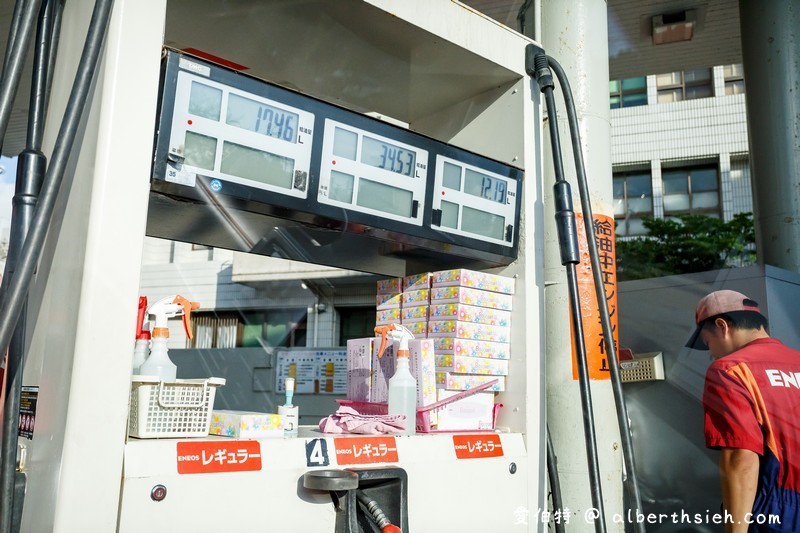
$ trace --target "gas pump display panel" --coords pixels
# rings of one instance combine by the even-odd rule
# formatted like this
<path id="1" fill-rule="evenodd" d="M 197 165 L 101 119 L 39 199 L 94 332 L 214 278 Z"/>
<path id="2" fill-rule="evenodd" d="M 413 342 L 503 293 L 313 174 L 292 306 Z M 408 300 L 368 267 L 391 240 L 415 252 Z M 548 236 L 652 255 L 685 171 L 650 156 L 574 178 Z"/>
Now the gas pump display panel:
<path id="1" fill-rule="evenodd" d="M 290 196 L 302 198 L 307 197 L 314 118 L 313 114 L 278 101 L 215 81 L 209 77 L 210 68 L 186 58 L 180 58 L 174 96 L 174 106 L 168 145 L 168 159 L 164 180 L 194 187 L 197 174 Z"/>
<path id="2" fill-rule="evenodd" d="M 467 163 L 443 156 L 437 156 L 435 171 L 435 182 L 433 200 L 433 217 L 432 226 L 449 233 L 481 239 L 501 245 L 512 247 L 517 228 L 517 180 L 502 176 Z"/>
<path id="3" fill-rule="evenodd" d="M 389 275 L 400 275 L 405 267 L 396 268 L 397 261 L 413 261 L 415 270 L 509 265 L 517 256 L 522 170 L 368 116 L 357 113 L 168 48 L 165 52 L 147 231 L 152 236 Z"/>
<path id="4" fill-rule="evenodd" d="M 427 181 L 427 151 L 353 127 L 340 122 L 326 119 L 321 162 L 318 201 L 324 204 L 337 205 L 350 209 L 420 226 L 422 225 L 422 209 Z"/>

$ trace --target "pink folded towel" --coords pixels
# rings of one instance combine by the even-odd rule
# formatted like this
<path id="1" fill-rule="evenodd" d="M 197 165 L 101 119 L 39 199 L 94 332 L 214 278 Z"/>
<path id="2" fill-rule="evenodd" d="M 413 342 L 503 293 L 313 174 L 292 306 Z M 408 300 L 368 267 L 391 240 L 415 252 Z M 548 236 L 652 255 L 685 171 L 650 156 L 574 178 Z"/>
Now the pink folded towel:
<path id="1" fill-rule="evenodd" d="M 341 406 L 335 413 L 321 420 L 319 424 L 319 429 L 325 433 L 381 434 L 402 432 L 406 427 L 406 415 L 366 415 L 360 414 L 352 408 L 347 406 Z"/>

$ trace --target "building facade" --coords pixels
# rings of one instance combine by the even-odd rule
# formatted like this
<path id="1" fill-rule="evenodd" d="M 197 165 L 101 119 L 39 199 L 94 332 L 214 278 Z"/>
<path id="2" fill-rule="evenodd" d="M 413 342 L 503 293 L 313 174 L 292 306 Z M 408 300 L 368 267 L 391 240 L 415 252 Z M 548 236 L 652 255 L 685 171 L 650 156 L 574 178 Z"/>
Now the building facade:
<path id="1" fill-rule="evenodd" d="M 644 217 L 664 218 L 684 214 L 700 214 L 730 220 L 734 214 L 753 211 L 748 154 L 748 142 L 743 73 L 741 65 L 726 65 L 694 70 L 651 75 L 610 82 L 613 179 L 614 183 L 614 208 L 618 237 L 642 235 L 647 232 L 641 222 Z"/>

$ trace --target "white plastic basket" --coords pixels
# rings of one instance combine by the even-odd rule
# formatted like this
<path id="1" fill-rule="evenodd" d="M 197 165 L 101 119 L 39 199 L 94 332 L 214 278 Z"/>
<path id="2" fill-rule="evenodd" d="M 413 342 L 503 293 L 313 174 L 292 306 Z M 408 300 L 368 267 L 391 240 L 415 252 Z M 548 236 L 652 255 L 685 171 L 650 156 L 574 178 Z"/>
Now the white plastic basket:
<path id="1" fill-rule="evenodd" d="M 180 379 L 173 382 L 162 382 L 151 376 L 132 376 L 128 430 L 129 436 L 140 438 L 198 437 L 208 436 L 216 388 L 225 384 L 225 378 L 191 379 Z"/>

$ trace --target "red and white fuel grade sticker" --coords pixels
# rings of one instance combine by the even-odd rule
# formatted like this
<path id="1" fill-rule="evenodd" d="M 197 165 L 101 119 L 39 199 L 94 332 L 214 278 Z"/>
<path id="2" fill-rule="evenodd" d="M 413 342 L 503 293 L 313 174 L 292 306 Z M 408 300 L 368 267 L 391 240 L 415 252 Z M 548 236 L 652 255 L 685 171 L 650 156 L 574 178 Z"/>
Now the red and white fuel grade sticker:
<path id="1" fill-rule="evenodd" d="M 177 442 L 177 468 L 179 474 L 194 474 L 247 471 L 260 471 L 262 467 L 260 442 L 255 440 L 236 441 Z"/>
<path id="2" fill-rule="evenodd" d="M 374 437 L 360 437 L 334 438 L 334 446 L 338 465 L 346 465 L 380 463 L 395 462 L 399 461 L 396 445 L 395 437 L 391 436 L 378 436 Z"/>
<path id="3" fill-rule="evenodd" d="M 473 435 L 453 435 L 453 444 L 457 459 L 473 459 L 478 458 L 501 457 L 504 455 L 500 436 L 496 434 L 477 434 Z"/>

